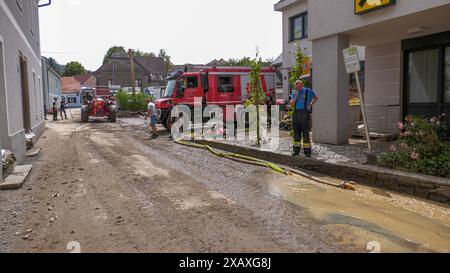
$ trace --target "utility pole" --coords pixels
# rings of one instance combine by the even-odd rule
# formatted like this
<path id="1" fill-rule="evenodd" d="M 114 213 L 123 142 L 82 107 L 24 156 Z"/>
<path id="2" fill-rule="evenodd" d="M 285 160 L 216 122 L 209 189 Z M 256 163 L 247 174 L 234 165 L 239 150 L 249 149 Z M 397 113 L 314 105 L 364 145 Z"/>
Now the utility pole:
<path id="1" fill-rule="evenodd" d="M 130 64 L 131 82 L 132 89 L 133 95 L 134 96 L 136 92 L 136 77 L 135 73 L 134 58 L 134 53 L 132 49 L 129 49 L 128 53 L 129 55 Z"/>

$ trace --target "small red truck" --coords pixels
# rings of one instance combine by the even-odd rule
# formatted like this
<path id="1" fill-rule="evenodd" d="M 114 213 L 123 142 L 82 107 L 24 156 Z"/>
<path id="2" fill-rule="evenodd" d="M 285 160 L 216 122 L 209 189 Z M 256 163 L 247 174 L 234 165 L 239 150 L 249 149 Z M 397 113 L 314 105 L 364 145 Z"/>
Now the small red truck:
<path id="1" fill-rule="evenodd" d="M 202 98 L 203 106 L 212 105 L 216 105 L 222 107 L 225 114 L 225 107 L 228 105 L 242 105 L 249 98 L 248 87 L 251 69 L 248 67 L 209 67 L 197 72 L 184 72 L 180 71 L 172 73 L 167 79 L 168 83 L 162 99 L 156 100 L 156 109 L 160 112 L 159 121 L 164 127 L 170 129 L 173 122 L 171 115 L 172 108 L 177 105 L 186 105 L 194 109 L 194 98 Z M 268 98 L 271 93 L 275 93 L 276 73 L 273 68 L 263 68 L 261 71 L 261 81 L 264 92 Z"/>
<path id="2" fill-rule="evenodd" d="M 104 95 L 105 99 L 103 99 L 97 92 L 97 88 L 83 88 L 80 93 L 81 107 L 81 122 L 83 123 L 88 122 L 90 117 L 99 118 L 107 118 L 112 122 L 116 122 L 117 116 L 117 106 L 115 100 L 110 97 L 106 98 L 106 95 Z"/>

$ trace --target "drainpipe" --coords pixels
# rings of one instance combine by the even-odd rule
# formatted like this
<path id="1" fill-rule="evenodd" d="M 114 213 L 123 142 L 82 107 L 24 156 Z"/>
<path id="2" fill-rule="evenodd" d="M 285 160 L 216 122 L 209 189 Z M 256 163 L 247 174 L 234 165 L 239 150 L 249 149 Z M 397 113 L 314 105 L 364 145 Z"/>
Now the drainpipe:
<path id="1" fill-rule="evenodd" d="M 39 8 L 49 6 L 52 4 L 52 0 L 48 0 L 48 2 L 44 4 L 38 4 L 38 6 Z"/>

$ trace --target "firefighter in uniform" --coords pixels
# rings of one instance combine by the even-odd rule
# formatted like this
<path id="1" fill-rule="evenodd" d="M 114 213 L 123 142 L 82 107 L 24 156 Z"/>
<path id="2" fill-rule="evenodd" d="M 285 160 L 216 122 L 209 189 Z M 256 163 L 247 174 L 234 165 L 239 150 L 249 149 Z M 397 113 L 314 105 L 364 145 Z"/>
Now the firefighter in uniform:
<path id="1" fill-rule="evenodd" d="M 312 153 L 312 147 L 310 138 L 311 124 L 311 118 L 312 108 L 318 100 L 318 98 L 312 89 L 303 87 L 302 81 L 298 80 L 295 84 L 295 89 L 291 97 L 291 106 L 294 107 L 293 121 L 294 133 L 294 141 L 293 156 L 299 156 L 303 145 L 304 153 L 306 157 L 311 157 Z"/>

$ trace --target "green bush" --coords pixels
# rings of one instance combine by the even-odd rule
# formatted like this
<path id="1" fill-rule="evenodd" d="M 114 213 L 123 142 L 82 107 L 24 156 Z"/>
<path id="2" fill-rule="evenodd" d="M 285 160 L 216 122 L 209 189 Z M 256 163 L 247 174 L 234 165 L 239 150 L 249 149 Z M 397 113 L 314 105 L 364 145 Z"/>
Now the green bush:
<path id="1" fill-rule="evenodd" d="M 120 90 L 117 94 L 116 96 L 120 111 L 144 111 L 147 109 L 147 105 L 145 103 L 145 99 L 150 98 L 150 96 L 144 93 L 138 92 L 134 94 L 126 92 L 122 90 Z"/>
<path id="2" fill-rule="evenodd" d="M 399 129 L 402 130 L 398 143 L 390 147 L 390 152 L 381 154 L 379 161 L 379 166 L 422 173 L 435 176 L 450 177 L 450 146 L 444 143 L 441 138 L 446 129 L 444 120 L 445 116 L 443 115 L 429 120 L 420 117 L 410 116 L 406 118 L 405 123 L 399 123 Z"/>

